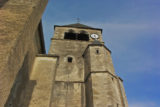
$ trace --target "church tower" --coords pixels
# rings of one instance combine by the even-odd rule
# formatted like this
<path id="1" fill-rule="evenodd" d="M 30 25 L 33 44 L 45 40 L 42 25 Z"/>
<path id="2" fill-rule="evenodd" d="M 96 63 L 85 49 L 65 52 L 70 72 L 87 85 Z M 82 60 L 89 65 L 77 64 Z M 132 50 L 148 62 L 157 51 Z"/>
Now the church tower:
<path id="1" fill-rule="evenodd" d="M 51 105 L 53 107 L 128 107 L 127 101 L 121 78 L 116 76 L 112 62 L 111 52 L 104 44 L 102 37 L 102 29 L 95 28 L 78 23 L 74 24 L 61 26 L 55 25 L 54 28 L 55 32 L 53 37 L 51 40 L 51 44 L 49 54 L 54 55 L 59 55 L 59 60 L 55 75 L 54 86 L 52 94 Z"/>
<path id="2" fill-rule="evenodd" d="M 66 25 L 62 26 L 56 25 L 54 27 L 54 35 L 51 41 L 50 49 L 48 54 L 40 54 L 36 55 L 32 69 L 29 74 L 22 74 L 26 68 L 27 63 L 24 63 L 24 67 L 19 74 L 15 82 L 5 107 L 128 107 L 127 101 L 125 93 L 123 86 L 123 80 L 115 74 L 114 68 L 112 63 L 111 52 L 104 44 L 102 37 L 102 29 L 95 28 L 78 23 L 74 24 Z"/>

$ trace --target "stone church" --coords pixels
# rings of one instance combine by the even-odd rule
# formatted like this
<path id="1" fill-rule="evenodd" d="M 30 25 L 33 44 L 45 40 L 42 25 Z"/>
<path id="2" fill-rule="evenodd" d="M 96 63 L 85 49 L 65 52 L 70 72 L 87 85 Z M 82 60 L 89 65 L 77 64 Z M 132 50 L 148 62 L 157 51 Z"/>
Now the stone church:
<path id="1" fill-rule="evenodd" d="M 45 50 L 42 26 L 41 21 L 41 17 L 47 3 L 47 1 L 38 0 L 32 1 L 20 2 L 17 0 L 9 0 L 7 1 L 3 0 L 0 4 L 0 20 L 1 25 L 0 30 L 0 107 L 128 107 L 128 105 L 123 85 L 123 80 L 115 74 L 111 56 L 111 52 L 105 45 L 102 38 L 102 29 L 98 28 L 90 27 L 90 26 L 78 23 L 66 25 L 54 25 L 54 34 L 51 39 L 51 43 L 50 48 L 48 54 L 46 54 Z"/>

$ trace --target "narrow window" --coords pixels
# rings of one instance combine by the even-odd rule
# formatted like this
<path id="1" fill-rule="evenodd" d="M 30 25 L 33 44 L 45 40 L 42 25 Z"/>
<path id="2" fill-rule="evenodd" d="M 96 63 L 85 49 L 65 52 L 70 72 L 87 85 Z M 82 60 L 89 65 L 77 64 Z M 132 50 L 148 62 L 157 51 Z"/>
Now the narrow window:
<path id="1" fill-rule="evenodd" d="M 68 62 L 72 63 L 70 62 L 72 62 L 72 57 L 68 57 Z"/>
<path id="2" fill-rule="evenodd" d="M 97 48 L 96 53 L 97 54 L 99 54 L 99 50 Z"/>
<path id="3" fill-rule="evenodd" d="M 112 81 L 114 81 L 114 78 L 112 76 Z"/>

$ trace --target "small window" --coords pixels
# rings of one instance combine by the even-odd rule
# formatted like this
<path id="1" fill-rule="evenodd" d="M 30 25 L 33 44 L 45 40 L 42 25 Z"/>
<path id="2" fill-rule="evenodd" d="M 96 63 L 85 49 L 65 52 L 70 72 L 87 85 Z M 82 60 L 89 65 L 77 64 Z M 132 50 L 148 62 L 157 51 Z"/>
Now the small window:
<path id="1" fill-rule="evenodd" d="M 72 63 L 70 62 L 72 62 L 72 57 L 68 57 L 68 62 Z"/>
<path id="2" fill-rule="evenodd" d="M 112 76 L 112 81 L 114 81 L 114 78 Z"/>
<path id="3" fill-rule="evenodd" d="M 99 50 L 97 48 L 96 53 L 97 54 L 99 54 Z"/>

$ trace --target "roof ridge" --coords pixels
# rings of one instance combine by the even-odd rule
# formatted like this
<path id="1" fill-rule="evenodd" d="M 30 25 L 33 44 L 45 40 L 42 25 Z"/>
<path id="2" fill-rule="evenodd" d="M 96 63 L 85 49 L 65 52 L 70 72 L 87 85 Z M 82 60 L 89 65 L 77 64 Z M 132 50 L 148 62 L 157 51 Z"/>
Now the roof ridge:
<path id="1" fill-rule="evenodd" d="M 72 23 L 74 24 L 63 25 L 61 26 L 68 27 L 77 27 L 90 28 L 94 28 L 92 27 L 84 24 L 78 23 Z"/>
<path id="2" fill-rule="evenodd" d="M 90 29 L 101 30 L 102 33 L 102 29 L 100 28 L 95 28 L 84 24 L 78 23 L 72 23 L 74 24 L 62 25 L 54 25 L 54 29 L 56 27 L 68 27 L 79 28 Z"/>

